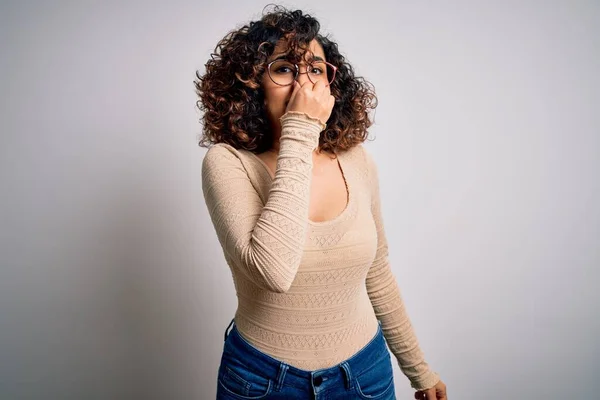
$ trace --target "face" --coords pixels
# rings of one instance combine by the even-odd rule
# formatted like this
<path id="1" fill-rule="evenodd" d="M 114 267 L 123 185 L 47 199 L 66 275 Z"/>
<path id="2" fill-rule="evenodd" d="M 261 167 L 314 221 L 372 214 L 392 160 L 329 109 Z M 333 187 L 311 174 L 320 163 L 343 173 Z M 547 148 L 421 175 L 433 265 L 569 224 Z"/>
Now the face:
<path id="1" fill-rule="evenodd" d="M 277 136 L 281 130 L 279 119 L 285 112 L 289 100 L 293 91 L 293 85 L 285 86 L 280 86 L 273 82 L 269 76 L 268 72 L 265 71 L 262 81 L 262 85 L 264 89 L 265 97 L 265 108 Z M 309 46 L 310 51 L 307 51 L 304 55 L 304 60 L 298 64 L 299 72 L 297 80 L 300 85 L 304 84 L 306 81 L 310 81 L 306 73 L 306 59 L 320 57 L 323 61 L 327 61 L 322 47 L 315 38 L 313 39 Z M 284 44 L 280 41 L 275 48 L 274 52 L 269 58 L 267 62 L 270 62 L 285 54 L 287 49 Z"/>

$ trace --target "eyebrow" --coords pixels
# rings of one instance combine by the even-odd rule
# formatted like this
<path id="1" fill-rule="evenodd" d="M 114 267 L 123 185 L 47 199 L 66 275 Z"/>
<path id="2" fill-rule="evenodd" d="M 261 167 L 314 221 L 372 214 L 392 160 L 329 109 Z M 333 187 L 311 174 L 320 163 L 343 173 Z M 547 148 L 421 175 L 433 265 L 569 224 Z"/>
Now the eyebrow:
<path id="1" fill-rule="evenodd" d="M 270 61 L 273 61 L 282 59 L 286 59 L 287 58 L 287 54 L 284 53 L 275 58 Z M 311 60 L 322 61 L 324 61 L 324 59 L 319 56 L 316 55 L 312 57 Z"/>

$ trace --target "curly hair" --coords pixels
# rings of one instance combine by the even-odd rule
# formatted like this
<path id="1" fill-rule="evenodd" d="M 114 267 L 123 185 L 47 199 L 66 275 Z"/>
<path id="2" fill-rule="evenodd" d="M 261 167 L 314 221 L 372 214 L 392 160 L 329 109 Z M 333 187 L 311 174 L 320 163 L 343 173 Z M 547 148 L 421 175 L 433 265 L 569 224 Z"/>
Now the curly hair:
<path id="1" fill-rule="evenodd" d="M 320 24 L 314 17 L 299 10 L 289 11 L 279 5 L 273 11 L 265 14 L 261 18 L 230 32 L 219 42 L 206 65 L 206 73 L 201 77 L 196 70 L 195 90 L 200 99 L 195 103 L 203 114 L 203 133 L 198 146 L 208 147 L 212 144 L 225 143 L 237 148 L 259 153 L 271 148 L 274 136 L 264 104 L 264 91 L 261 85 L 262 77 L 267 68 L 267 61 L 280 39 L 285 42 L 293 61 L 301 59 L 298 49 L 305 50 L 314 38 L 323 48 L 327 61 L 338 67 L 335 79 L 330 86 L 331 93 L 335 98 L 335 104 L 325 130 L 320 134 L 319 149 L 337 154 L 365 141 L 368 135 L 367 128 L 373 124 L 369 116 L 369 109 L 375 109 L 377 101 L 373 86 L 363 78 L 356 76 L 351 66 L 339 52 L 338 45 L 327 36 L 319 34 Z"/>

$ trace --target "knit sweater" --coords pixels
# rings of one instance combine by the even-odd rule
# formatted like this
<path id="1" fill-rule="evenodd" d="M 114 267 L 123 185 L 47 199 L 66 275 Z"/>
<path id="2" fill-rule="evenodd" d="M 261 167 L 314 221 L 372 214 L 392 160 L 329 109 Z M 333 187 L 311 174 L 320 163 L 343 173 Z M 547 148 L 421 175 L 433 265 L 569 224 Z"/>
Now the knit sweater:
<path id="1" fill-rule="evenodd" d="M 388 247 L 382 218 L 377 167 L 368 151 L 360 144 L 338 154 L 338 162 L 345 180 L 349 198 L 346 208 L 335 218 L 320 222 L 309 221 L 309 204 L 313 164 L 312 153 L 317 147 L 323 126 L 317 119 L 300 112 L 287 112 L 280 120 L 282 128 L 274 178 L 265 163 L 252 152 L 221 143 L 213 145 L 206 153 L 202 165 L 202 187 L 209 214 L 233 278 L 238 304 L 234 319 L 240 334 L 253 346 L 272 357 L 304 370 L 313 370 L 331 367 L 351 357 L 367 344 L 377 333 L 379 319 L 387 345 L 413 388 L 420 390 L 433 387 L 439 380 L 438 374 L 430 369 L 424 358 L 388 260 Z"/>

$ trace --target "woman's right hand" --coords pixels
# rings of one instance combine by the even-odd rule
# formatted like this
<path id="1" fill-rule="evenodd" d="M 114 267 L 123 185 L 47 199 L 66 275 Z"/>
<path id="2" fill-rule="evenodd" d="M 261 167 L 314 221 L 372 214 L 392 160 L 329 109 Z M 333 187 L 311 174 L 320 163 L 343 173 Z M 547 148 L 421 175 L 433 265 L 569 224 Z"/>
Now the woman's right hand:
<path id="1" fill-rule="evenodd" d="M 335 98 L 330 91 L 330 86 L 321 80 L 314 84 L 307 79 L 304 84 L 300 85 L 297 80 L 294 80 L 294 88 L 285 112 L 292 111 L 303 112 L 310 116 L 318 119 L 324 124 L 326 124 L 332 112 L 333 107 L 335 103 Z"/>

